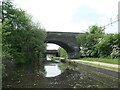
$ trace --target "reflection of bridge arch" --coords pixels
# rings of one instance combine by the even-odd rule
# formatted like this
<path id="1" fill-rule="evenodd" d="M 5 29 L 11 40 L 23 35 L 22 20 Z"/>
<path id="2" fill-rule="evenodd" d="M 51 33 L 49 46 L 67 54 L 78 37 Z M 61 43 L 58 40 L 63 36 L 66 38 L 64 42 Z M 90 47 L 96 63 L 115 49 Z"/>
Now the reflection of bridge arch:
<path id="1" fill-rule="evenodd" d="M 80 50 L 76 40 L 76 35 L 80 33 L 63 32 L 47 32 L 47 36 L 45 42 L 46 43 L 53 43 L 58 45 L 65 49 L 68 54 L 68 58 L 79 58 L 80 56 L 79 50 Z"/>

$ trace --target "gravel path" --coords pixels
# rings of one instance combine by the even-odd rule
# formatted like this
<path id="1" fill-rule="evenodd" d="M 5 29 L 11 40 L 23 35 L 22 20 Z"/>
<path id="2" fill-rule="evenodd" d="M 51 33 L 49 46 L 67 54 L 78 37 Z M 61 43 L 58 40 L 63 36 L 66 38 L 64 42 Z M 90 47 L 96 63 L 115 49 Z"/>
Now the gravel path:
<path id="1" fill-rule="evenodd" d="M 101 62 L 91 61 L 79 60 L 72 60 L 70 61 L 82 62 L 86 62 L 99 65 L 104 66 L 116 68 L 119 68 L 120 66 L 120 65 L 114 64 L 110 64 Z"/>

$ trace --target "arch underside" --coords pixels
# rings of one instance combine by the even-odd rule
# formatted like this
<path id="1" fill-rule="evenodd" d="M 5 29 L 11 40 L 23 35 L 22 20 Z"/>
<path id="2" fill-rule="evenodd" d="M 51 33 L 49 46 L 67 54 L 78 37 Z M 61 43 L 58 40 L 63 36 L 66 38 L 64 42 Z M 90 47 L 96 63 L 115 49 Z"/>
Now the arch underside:
<path id="1" fill-rule="evenodd" d="M 53 43 L 58 45 L 65 49 L 68 55 L 68 58 L 79 58 L 80 57 L 79 50 L 75 51 L 77 50 L 73 49 L 75 48 L 71 46 L 67 43 L 57 40 L 46 40 L 45 43 Z"/>

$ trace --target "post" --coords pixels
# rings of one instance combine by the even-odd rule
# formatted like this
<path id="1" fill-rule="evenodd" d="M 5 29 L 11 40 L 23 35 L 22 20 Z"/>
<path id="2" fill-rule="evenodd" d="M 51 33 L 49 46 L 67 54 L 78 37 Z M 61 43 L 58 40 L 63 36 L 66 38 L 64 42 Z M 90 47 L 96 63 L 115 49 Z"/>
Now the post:
<path id="1" fill-rule="evenodd" d="M 118 33 L 120 33 L 120 0 L 118 3 Z"/>

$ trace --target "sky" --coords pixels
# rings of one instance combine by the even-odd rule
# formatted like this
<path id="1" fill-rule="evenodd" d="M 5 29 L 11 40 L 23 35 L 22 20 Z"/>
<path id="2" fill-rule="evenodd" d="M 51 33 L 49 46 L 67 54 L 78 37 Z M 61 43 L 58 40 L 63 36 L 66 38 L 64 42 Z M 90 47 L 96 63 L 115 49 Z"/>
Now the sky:
<path id="1" fill-rule="evenodd" d="M 47 30 L 45 31 L 52 31 L 59 32 L 57 31 L 66 32 L 86 32 L 89 26 L 97 24 L 99 26 L 103 26 L 107 24 L 112 20 L 112 21 L 117 20 L 118 10 L 118 1 L 120 1 L 120 0 L 13 0 L 16 6 L 21 8 L 26 11 L 32 16 L 34 21 L 39 22 L 40 22 L 41 26 Z M 118 24 L 116 23 L 106 27 L 105 32 L 108 33 L 117 33 L 118 31 Z M 52 48 L 48 45 L 49 47 L 47 48 Z"/>

